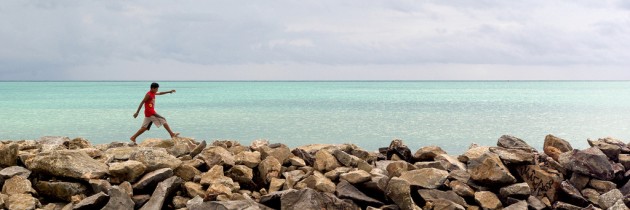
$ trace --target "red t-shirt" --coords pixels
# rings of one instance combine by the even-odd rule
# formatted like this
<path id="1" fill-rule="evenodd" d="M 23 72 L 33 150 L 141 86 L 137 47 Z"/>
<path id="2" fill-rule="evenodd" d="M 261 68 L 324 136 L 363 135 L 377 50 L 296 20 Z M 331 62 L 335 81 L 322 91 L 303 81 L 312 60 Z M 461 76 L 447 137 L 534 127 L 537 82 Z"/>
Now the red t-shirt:
<path id="1" fill-rule="evenodd" d="M 145 116 L 148 117 L 149 117 L 155 114 L 156 114 L 156 112 L 154 108 L 155 106 L 155 93 L 154 93 L 150 91 L 146 94 L 148 94 L 150 98 L 148 102 L 145 102 L 145 110 L 144 108 Z"/>

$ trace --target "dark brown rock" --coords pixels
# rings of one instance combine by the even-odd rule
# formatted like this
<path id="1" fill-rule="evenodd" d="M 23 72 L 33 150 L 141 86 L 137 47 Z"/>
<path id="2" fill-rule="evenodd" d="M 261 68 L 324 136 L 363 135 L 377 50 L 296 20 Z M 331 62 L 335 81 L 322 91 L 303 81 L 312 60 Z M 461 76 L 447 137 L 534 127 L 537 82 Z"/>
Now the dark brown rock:
<path id="1" fill-rule="evenodd" d="M 568 182 L 566 181 L 562 181 L 560 189 L 564 192 L 560 195 L 560 199 L 575 205 L 584 207 L 588 205 L 590 203 L 581 195 L 580 191 Z"/>
<path id="2" fill-rule="evenodd" d="M 109 195 L 106 194 L 102 192 L 93 195 L 82 200 L 73 207 L 74 210 L 84 210 L 99 209 L 103 207 L 109 200 Z"/>
<path id="3" fill-rule="evenodd" d="M 410 187 L 410 183 L 405 180 L 400 178 L 394 177 L 389 182 L 385 192 L 387 197 L 400 207 L 402 209 L 410 210 L 411 209 L 417 209 L 420 207 L 417 207 L 411 196 Z"/>
<path id="4" fill-rule="evenodd" d="M 129 197 L 127 193 L 122 190 L 117 186 L 113 186 L 109 191 L 108 194 L 110 198 L 108 202 L 101 210 L 133 210 L 135 205 L 135 204 L 131 198 L 132 197 Z"/>
<path id="5" fill-rule="evenodd" d="M 569 181 L 576 189 L 581 190 L 585 188 L 589 182 L 590 181 L 590 177 L 577 173 L 573 173 Z"/>
<path id="6" fill-rule="evenodd" d="M 18 148 L 19 148 L 18 144 L 14 143 L 4 144 L 5 143 L 0 143 L 0 155 L 1 153 L 0 157 L 0 167 L 4 167 L 15 166 L 17 165 L 18 155 Z"/>
<path id="7" fill-rule="evenodd" d="M 598 179 L 605 180 L 611 180 L 614 178 L 614 174 L 612 165 L 609 161 L 608 158 L 602 151 L 595 147 L 592 147 L 587 149 L 579 151 L 574 151 L 571 156 L 568 162 L 564 167 L 575 172 L 581 173 Z"/>
<path id="8" fill-rule="evenodd" d="M 394 139 L 390 144 L 386 153 L 386 155 L 387 159 L 391 159 L 393 155 L 395 155 L 408 162 L 412 162 L 413 161 L 413 157 L 410 150 L 407 146 L 403 144 L 402 140 Z"/>
<path id="9" fill-rule="evenodd" d="M 493 210 L 496 209 L 500 209 L 503 207 L 502 204 L 498 198 L 495 194 L 489 191 L 479 191 L 481 192 L 476 192 L 474 196 L 476 202 L 484 209 L 489 209 Z"/>
<path id="10" fill-rule="evenodd" d="M 325 193 L 321 193 L 309 188 L 307 188 L 300 190 L 287 192 L 281 196 L 281 209 L 338 209 L 357 210 L 361 209 L 356 204 L 342 200 L 336 197 L 331 194 Z"/>
<path id="11" fill-rule="evenodd" d="M 553 209 L 564 210 L 582 210 L 582 207 L 577 206 L 567 203 L 560 201 L 558 201 L 553 204 Z"/>
<path id="12" fill-rule="evenodd" d="M 418 190 L 418 194 L 421 196 L 424 201 L 429 202 L 434 202 L 438 200 L 447 200 L 467 208 L 468 205 L 463 197 L 459 196 L 459 195 L 452 191 L 444 191 L 432 189 L 420 189 L 422 190 Z"/>
<path id="13" fill-rule="evenodd" d="M 156 184 L 165 180 L 172 176 L 173 176 L 173 172 L 174 171 L 169 168 L 162 168 L 146 174 L 137 182 L 133 185 L 133 189 L 136 191 L 143 191 L 147 188 L 153 188 L 150 186 L 155 186 Z"/>
<path id="14" fill-rule="evenodd" d="M 587 141 L 591 147 L 596 147 L 602 151 L 603 153 L 607 155 L 609 159 L 613 160 L 617 160 L 618 157 L 621 152 L 621 146 L 607 143 L 601 140 L 594 141 L 589 139 Z"/>
<path id="15" fill-rule="evenodd" d="M 304 160 L 307 166 L 313 166 L 313 165 L 315 161 L 315 157 L 309 153 L 304 150 L 295 148 L 297 149 L 292 150 L 292 154 Z"/>
<path id="16" fill-rule="evenodd" d="M 111 185 L 108 181 L 104 180 L 96 179 L 93 179 L 89 180 L 89 183 L 93 192 L 96 193 L 102 192 L 107 193 L 112 186 Z"/>
<path id="17" fill-rule="evenodd" d="M 493 153 L 487 153 L 476 159 L 470 159 L 468 166 L 468 171 L 471 175 L 471 179 L 475 181 L 483 184 L 503 186 L 517 182 L 515 178 L 505 166 L 500 159 L 499 156 Z"/>
<path id="18" fill-rule="evenodd" d="M 343 180 L 338 183 L 336 188 L 336 192 L 335 192 L 337 196 L 338 197 L 342 199 L 350 199 L 354 201 L 356 203 L 361 206 L 381 206 L 384 204 L 380 201 L 375 199 L 368 196 L 359 190 L 351 184 L 348 182 Z"/>
<path id="19" fill-rule="evenodd" d="M 527 165 L 525 166 L 520 166 L 516 167 L 517 171 L 519 175 L 530 187 L 532 191 L 532 195 L 539 196 L 545 196 L 554 202 L 557 196 L 556 193 L 559 189 L 562 178 L 560 175 L 548 170 L 544 169 L 537 165 Z"/>
<path id="20" fill-rule="evenodd" d="M 64 201 L 67 202 L 72 202 L 72 197 L 76 195 L 87 195 L 88 191 L 87 187 L 79 183 L 65 182 L 56 182 L 38 181 L 35 186 L 39 194 L 46 197 Z"/>
<path id="21" fill-rule="evenodd" d="M 516 137 L 508 135 L 503 135 L 498 139 L 497 146 L 510 149 L 519 149 L 529 151 L 536 151 L 534 148 L 529 145 L 524 141 Z"/>

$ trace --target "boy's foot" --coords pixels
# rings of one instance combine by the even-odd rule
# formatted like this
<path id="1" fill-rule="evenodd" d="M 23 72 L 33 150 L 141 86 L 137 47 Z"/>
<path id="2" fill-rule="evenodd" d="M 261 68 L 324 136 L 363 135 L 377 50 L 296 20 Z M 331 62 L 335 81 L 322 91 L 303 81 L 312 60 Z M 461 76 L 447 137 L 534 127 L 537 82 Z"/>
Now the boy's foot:
<path id="1" fill-rule="evenodd" d="M 179 133 L 173 133 L 171 136 L 171 138 L 174 138 L 179 136 L 181 134 Z"/>

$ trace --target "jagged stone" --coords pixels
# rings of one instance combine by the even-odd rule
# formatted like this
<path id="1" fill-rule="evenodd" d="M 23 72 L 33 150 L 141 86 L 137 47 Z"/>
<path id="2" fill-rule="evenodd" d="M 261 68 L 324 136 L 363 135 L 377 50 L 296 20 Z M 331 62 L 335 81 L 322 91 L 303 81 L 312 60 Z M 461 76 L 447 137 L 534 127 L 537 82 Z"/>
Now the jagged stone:
<path id="1" fill-rule="evenodd" d="M 84 152 L 73 150 L 58 150 L 48 153 L 41 154 L 34 158 L 27 168 L 33 172 L 46 174 L 55 176 L 87 180 L 100 178 L 108 174 L 108 166 L 91 158 Z"/>
<path id="2" fill-rule="evenodd" d="M 304 160 L 305 164 L 308 166 L 314 166 L 315 161 L 315 157 L 313 155 L 302 149 L 297 148 L 293 150 L 292 149 L 292 154 L 301 159 Z"/>
<path id="3" fill-rule="evenodd" d="M 535 152 L 536 150 L 524 141 L 516 137 L 508 135 L 504 135 L 499 138 L 497 142 L 497 146 L 510 149 L 518 149 Z"/>
<path id="4" fill-rule="evenodd" d="M 14 176 L 20 176 L 24 178 L 28 179 L 31 173 L 31 171 L 23 167 L 19 166 L 12 166 L 10 167 L 5 168 L 1 170 L 0 171 L 0 177 L 7 179 L 8 179 Z"/>
<path id="5" fill-rule="evenodd" d="M 567 181 L 563 181 L 560 188 L 562 191 L 565 198 L 561 200 L 567 201 L 573 204 L 575 204 L 579 206 L 587 206 L 589 202 L 581 195 L 580 191 L 568 182 Z"/>
<path id="6" fill-rule="evenodd" d="M 590 188 L 586 188 L 581 191 L 582 196 L 588 200 L 590 202 L 595 204 L 599 204 L 599 199 L 601 195 L 600 193 L 599 193 L 595 190 Z"/>
<path id="7" fill-rule="evenodd" d="M 11 194 L 5 202 L 5 206 L 10 210 L 33 210 L 41 206 L 41 203 L 35 198 L 30 194 Z"/>
<path id="8" fill-rule="evenodd" d="M 128 182 L 126 181 L 124 182 L 119 185 L 118 185 L 120 189 L 127 193 L 131 198 L 134 195 L 133 188 L 133 186 Z"/>
<path id="9" fill-rule="evenodd" d="M 449 171 L 460 170 L 466 170 L 467 168 L 466 164 L 465 164 L 461 162 L 455 158 L 449 155 L 445 154 L 443 154 L 436 156 L 434 159 L 441 162 L 444 168 L 445 168 Z"/>
<path id="10" fill-rule="evenodd" d="M 389 180 L 388 185 L 385 192 L 387 197 L 390 199 L 402 209 L 420 209 L 415 203 L 411 197 L 410 187 L 410 183 L 406 180 L 398 177 L 395 177 Z"/>
<path id="11" fill-rule="evenodd" d="M 471 175 L 471 179 L 477 182 L 484 184 L 504 186 L 504 185 L 511 184 L 516 182 L 515 178 L 505 166 L 500 159 L 498 155 L 489 152 L 477 158 L 470 160 L 468 166 L 468 171 Z"/>
<path id="12" fill-rule="evenodd" d="M 258 165 L 261 161 L 261 153 L 257 151 L 250 152 L 250 151 L 239 152 L 235 157 L 235 164 L 244 165 L 250 168 L 254 168 L 258 166 Z"/>
<path id="13" fill-rule="evenodd" d="M 58 136 L 42 136 L 37 142 L 40 146 L 40 152 L 50 152 L 56 150 L 63 150 L 68 149 L 68 144 L 70 140 L 68 137 Z"/>
<path id="14" fill-rule="evenodd" d="M 621 152 L 621 146 L 607 143 L 601 140 L 594 141 L 590 139 L 587 140 L 591 147 L 596 147 L 602 151 L 603 153 L 607 155 L 609 159 L 616 160 Z"/>
<path id="15" fill-rule="evenodd" d="M 140 210 L 162 209 L 165 199 L 171 195 L 174 191 L 178 189 L 182 182 L 183 182 L 181 178 L 174 176 L 163 181 L 158 184 L 150 199 L 144 204 Z"/>
<path id="16" fill-rule="evenodd" d="M 72 202 L 72 197 L 76 195 L 84 195 L 88 193 L 88 189 L 83 185 L 79 183 L 65 182 L 56 182 L 38 181 L 36 185 L 37 191 L 40 195 L 68 202 Z"/>
<path id="17" fill-rule="evenodd" d="M 399 157 L 403 160 L 409 162 L 413 162 L 413 156 L 411 153 L 410 149 L 405 145 L 404 145 L 402 140 L 396 139 L 394 140 L 392 140 L 392 141 L 386 152 L 386 155 L 387 159 L 391 159 L 395 155 Z"/>
<path id="18" fill-rule="evenodd" d="M 560 175 L 544 169 L 537 165 L 526 165 L 524 166 L 517 166 L 516 170 L 518 174 L 530 187 L 532 191 L 532 195 L 539 196 L 545 196 L 554 202 L 557 196 L 556 194 L 560 186 L 562 179 Z"/>
<path id="19" fill-rule="evenodd" d="M 475 191 L 466 184 L 461 182 L 462 181 L 454 180 L 449 183 L 451 189 L 457 194 L 463 197 L 474 197 L 474 193 Z"/>
<path id="20" fill-rule="evenodd" d="M 589 186 L 598 191 L 598 192 L 603 194 L 604 193 L 608 192 L 613 189 L 617 188 L 617 186 L 614 182 L 608 181 L 599 180 L 595 179 L 591 179 L 588 184 L 588 186 Z"/>
<path id="21" fill-rule="evenodd" d="M 532 196 L 530 195 L 527 200 L 528 205 L 529 209 L 540 210 L 547 208 L 547 205 L 542 201 L 534 196 Z"/>
<path id="22" fill-rule="evenodd" d="M 194 197 L 199 196 L 203 197 L 205 194 L 205 192 L 202 185 L 194 182 L 185 182 L 183 186 L 185 190 L 185 191 L 189 197 Z"/>
<path id="23" fill-rule="evenodd" d="M 464 163 L 468 163 L 470 159 L 476 159 L 489 152 L 490 152 L 490 147 L 486 146 L 477 146 L 476 144 L 470 147 L 464 154 L 460 155 L 457 157 L 458 161 L 460 161 Z"/>
<path id="24" fill-rule="evenodd" d="M 323 193 L 318 192 L 312 189 L 306 188 L 305 189 L 299 190 L 290 191 L 285 193 L 281 196 L 281 209 L 337 209 L 358 210 L 361 208 L 352 203 L 347 202 L 336 197 L 331 194 Z"/>
<path id="25" fill-rule="evenodd" d="M 619 154 L 618 157 L 619 163 L 623 165 L 626 170 L 630 170 L 630 154 Z"/>
<path id="26" fill-rule="evenodd" d="M 350 199 L 354 201 L 356 203 L 363 206 L 371 205 L 374 206 L 382 206 L 383 204 L 382 202 L 368 196 L 359 190 L 351 184 L 344 180 L 342 180 L 337 184 L 335 194 L 336 192 L 337 198 L 338 197 L 342 199 Z"/>
<path id="27" fill-rule="evenodd" d="M 104 180 L 96 179 L 93 179 L 89 180 L 89 183 L 93 192 L 96 193 L 102 192 L 107 193 L 112 186 L 111 185 L 108 181 Z"/>
<path id="28" fill-rule="evenodd" d="M 331 193 L 335 192 L 336 185 L 329 179 L 324 176 L 324 175 L 317 171 L 314 171 L 314 173 L 306 178 L 302 181 L 299 183 L 302 183 L 306 185 L 306 187 L 314 189 L 322 192 L 326 192 Z"/>
<path id="29" fill-rule="evenodd" d="M 499 155 L 500 159 L 504 161 L 507 164 L 533 164 L 534 162 L 534 157 L 535 157 L 534 153 L 530 152 L 520 149 L 510 149 L 498 147 L 490 147 L 490 151 L 494 153 Z"/>
<path id="30" fill-rule="evenodd" d="M 447 170 L 444 166 L 440 161 L 431 161 L 429 162 L 418 162 L 414 163 L 414 167 L 417 169 L 428 168 L 433 168 L 441 170 Z"/>
<path id="31" fill-rule="evenodd" d="M 276 158 L 281 164 L 287 163 L 291 153 L 290 149 L 285 145 L 280 143 L 279 147 L 273 148 L 266 146 L 261 146 L 259 150 L 261 155 L 261 159 L 263 160 L 267 158 L 268 156 L 272 156 Z"/>
<path id="32" fill-rule="evenodd" d="M 622 194 L 626 195 L 630 194 L 630 180 L 626 181 L 626 184 L 620 188 L 620 190 L 622 193 Z"/>
<path id="33" fill-rule="evenodd" d="M 445 182 L 449 173 L 447 171 L 431 168 L 423 168 L 425 169 L 420 169 L 402 172 L 400 178 L 405 180 L 409 182 L 413 186 L 418 186 L 427 189 L 435 189 L 444 185 Z"/>
<path id="34" fill-rule="evenodd" d="M 112 182 L 117 183 L 126 181 L 135 182 L 145 171 L 147 167 L 142 163 L 138 161 L 129 160 L 124 162 L 110 163 L 109 166 L 109 174 L 117 180 Z"/>
<path id="35" fill-rule="evenodd" d="M 564 167 L 572 171 L 584 174 L 598 179 L 605 180 L 612 180 L 614 177 L 614 173 L 613 168 L 608 159 L 608 158 L 602 151 L 595 147 L 592 147 L 587 149 L 579 151 L 573 151 L 573 152 L 567 163 L 564 163 Z"/>
<path id="36" fill-rule="evenodd" d="M 590 177 L 577 173 L 573 173 L 570 179 L 569 178 L 569 183 L 571 183 L 576 189 L 581 190 L 585 188 L 589 182 L 590 181 Z"/>
<path id="37" fill-rule="evenodd" d="M 140 180 L 133 185 L 133 189 L 139 191 L 143 191 L 148 188 L 153 188 L 150 186 L 154 186 L 160 182 L 161 182 L 172 176 L 173 176 L 173 170 L 169 168 L 163 168 L 148 173 L 143 176 Z"/>
<path id="38" fill-rule="evenodd" d="M 417 191 L 421 198 L 428 202 L 434 202 L 438 200 L 447 200 L 467 208 L 468 205 L 463 197 L 459 196 L 459 195 L 452 191 L 444 191 L 432 189 L 422 189 Z"/>
<path id="39" fill-rule="evenodd" d="M 211 168 L 216 165 L 231 167 L 231 166 L 235 165 L 235 159 L 233 155 L 229 151 L 222 147 L 218 146 L 210 146 L 202 151 L 198 156 L 202 158 L 205 162 L 207 164 L 208 168 Z"/>
<path id="40" fill-rule="evenodd" d="M 280 175 L 282 169 L 282 165 L 281 164 L 276 158 L 272 156 L 269 156 L 261 162 L 257 167 L 259 172 L 260 177 L 264 184 L 266 184 L 270 183 L 271 179 L 274 178 L 278 178 Z"/>
<path id="41" fill-rule="evenodd" d="M 229 170 L 227 171 L 226 176 L 230 177 L 232 179 L 237 182 L 242 186 L 250 186 L 254 185 L 253 178 L 254 178 L 254 174 L 253 169 L 243 165 L 236 165 Z"/>
<path id="42" fill-rule="evenodd" d="M 389 161 L 385 169 L 390 177 L 397 177 L 401 175 L 401 173 L 407 171 L 415 169 L 415 166 L 414 166 L 409 163 L 405 161 Z"/>
<path id="43" fill-rule="evenodd" d="M 328 151 L 324 150 L 319 150 L 315 155 L 315 161 L 313 167 L 317 170 L 321 172 L 327 172 L 335 169 L 336 168 L 341 166 L 337 159 L 331 154 Z"/>
<path id="44" fill-rule="evenodd" d="M 556 137 L 552 135 L 547 135 L 545 138 L 543 149 L 544 153 L 553 158 L 553 159 L 557 161 L 559 157 L 560 154 L 565 152 L 572 151 L 573 149 L 569 142 L 563 139 Z"/>
<path id="45" fill-rule="evenodd" d="M 5 181 L 4 185 L 2 187 L 2 193 L 9 195 L 19 194 L 36 193 L 36 192 L 32 187 L 32 183 L 27 179 L 21 176 L 15 176 Z"/>
<path id="46" fill-rule="evenodd" d="M 195 157 L 199 154 L 206 148 L 207 144 L 205 140 L 203 141 L 197 145 L 195 147 L 190 153 L 191 157 Z"/>
<path id="47" fill-rule="evenodd" d="M 84 138 L 79 137 L 71 140 L 67 143 L 67 148 L 71 150 L 80 149 L 91 148 L 92 146 L 88 140 Z"/>
<path id="48" fill-rule="evenodd" d="M 498 198 L 494 193 L 487 191 L 479 191 L 481 192 L 476 192 L 474 196 L 476 202 L 484 209 L 489 209 L 493 210 L 496 209 L 500 209 L 503 207 L 502 204 Z"/>
<path id="49" fill-rule="evenodd" d="M 174 170 L 174 175 L 179 177 L 183 179 L 185 181 L 191 181 L 195 178 L 194 177 L 201 174 L 201 171 L 189 164 L 182 164 Z"/>
<path id="50" fill-rule="evenodd" d="M 500 190 L 500 194 L 502 198 L 510 197 L 519 198 L 527 198 L 531 193 L 531 189 L 527 183 L 517 183 L 515 184 L 504 187 L 503 186 Z"/>
<path id="51" fill-rule="evenodd" d="M 178 209 L 185 208 L 187 203 L 189 199 L 181 196 L 174 196 L 174 198 L 172 200 L 172 204 L 173 208 Z"/>
<path id="52" fill-rule="evenodd" d="M 300 170 L 296 170 L 294 171 L 284 172 L 283 175 L 285 178 L 285 184 L 283 188 L 284 190 L 293 189 L 294 185 L 303 179 L 306 175 L 306 173 Z"/>
<path id="53" fill-rule="evenodd" d="M 433 161 L 436 156 L 444 154 L 448 154 L 438 146 L 424 146 L 426 147 L 422 147 L 418 150 L 416 152 L 413 156 L 414 160 L 417 161 Z"/>
<path id="54" fill-rule="evenodd" d="M 99 209 L 103 207 L 107 203 L 109 199 L 109 195 L 106 194 L 102 192 L 93 195 L 82 200 L 73 207 L 74 210 L 84 210 Z"/>
<path id="55" fill-rule="evenodd" d="M 131 155 L 140 148 L 137 147 L 115 147 L 113 148 L 105 149 L 104 156 L 106 156 L 108 160 L 108 162 L 117 161 L 124 161 L 129 160 Z"/>
<path id="56" fill-rule="evenodd" d="M 107 203 L 101 210 L 133 210 L 135 205 L 135 204 L 131 197 L 129 197 L 127 193 L 119 188 L 118 186 L 112 186 L 114 187 L 110 188 L 108 194 L 110 197 L 109 201 Z"/>
<path id="57" fill-rule="evenodd" d="M 617 201 L 622 200 L 624 196 L 618 189 L 614 189 L 610 191 L 601 195 L 599 199 L 599 206 L 603 208 L 603 209 L 607 209 L 615 205 L 616 202 L 617 204 Z"/>
<path id="58" fill-rule="evenodd" d="M 340 179 L 344 180 L 350 182 L 348 183 L 357 184 L 362 183 L 370 180 L 371 176 L 369 173 L 362 170 L 354 170 L 356 171 L 351 171 L 340 175 Z"/>
<path id="59" fill-rule="evenodd" d="M 151 172 L 156 170 L 165 168 L 169 168 L 173 170 L 180 166 L 182 163 L 182 161 L 171 155 L 163 148 L 142 148 L 133 152 L 129 157 L 130 160 L 134 160 L 143 163 L 146 167 L 145 172 Z"/>

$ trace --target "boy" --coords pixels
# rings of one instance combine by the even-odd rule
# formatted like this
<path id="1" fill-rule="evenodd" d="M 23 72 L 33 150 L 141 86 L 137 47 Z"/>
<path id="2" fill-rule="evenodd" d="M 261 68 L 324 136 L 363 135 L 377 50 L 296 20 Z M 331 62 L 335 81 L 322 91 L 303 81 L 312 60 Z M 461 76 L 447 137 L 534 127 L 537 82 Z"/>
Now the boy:
<path id="1" fill-rule="evenodd" d="M 136 141 L 136 138 L 147 130 L 149 130 L 152 124 L 154 124 L 159 128 L 162 124 L 169 133 L 172 138 L 176 137 L 180 134 L 172 132 L 172 131 L 167 123 L 165 118 L 156 113 L 155 108 L 154 110 L 155 104 L 155 96 L 170 93 L 176 92 L 175 90 L 171 90 L 166 92 L 158 92 L 159 84 L 157 83 L 152 83 L 150 87 L 150 91 L 146 94 L 144 98 L 141 102 L 136 112 L 133 116 L 135 119 L 137 116 L 144 103 L 145 111 L 144 109 L 145 117 L 143 123 L 141 127 L 130 139 L 135 145 Z"/>

